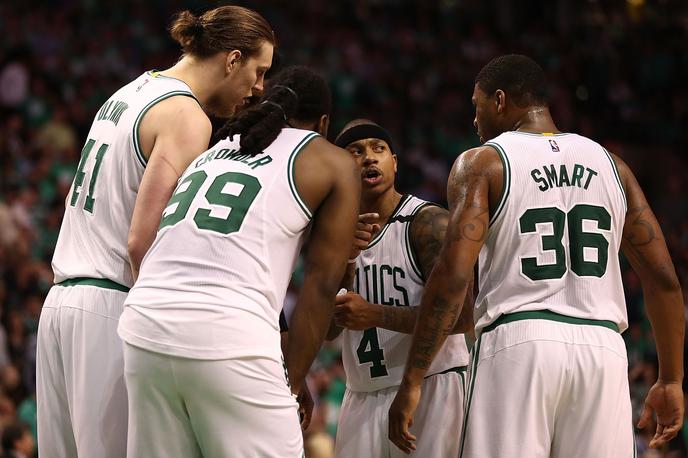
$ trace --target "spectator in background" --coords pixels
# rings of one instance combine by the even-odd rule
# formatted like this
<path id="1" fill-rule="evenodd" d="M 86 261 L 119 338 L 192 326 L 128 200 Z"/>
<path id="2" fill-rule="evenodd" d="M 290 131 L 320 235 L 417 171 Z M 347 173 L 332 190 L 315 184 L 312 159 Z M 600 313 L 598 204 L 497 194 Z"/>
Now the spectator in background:
<path id="1" fill-rule="evenodd" d="M 5 458 L 30 458 L 34 456 L 35 444 L 34 440 L 27 425 L 20 423 L 13 423 L 6 426 L 2 433 L 2 448 Z"/>

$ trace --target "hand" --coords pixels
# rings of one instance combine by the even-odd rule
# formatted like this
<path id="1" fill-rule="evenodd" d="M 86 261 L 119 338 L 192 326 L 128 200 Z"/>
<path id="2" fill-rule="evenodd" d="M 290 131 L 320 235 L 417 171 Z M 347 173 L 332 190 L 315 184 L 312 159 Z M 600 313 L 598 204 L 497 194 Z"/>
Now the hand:
<path id="1" fill-rule="evenodd" d="M 651 424 L 653 411 L 656 415 L 657 419 L 656 433 L 650 442 L 649 446 L 653 448 L 659 448 L 675 437 L 682 427 L 684 418 L 684 402 L 681 382 L 663 382 L 658 380 L 651 388 L 648 392 L 640 419 L 637 426 L 642 429 Z"/>
<path id="2" fill-rule="evenodd" d="M 349 257 L 349 259 L 354 259 L 359 255 L 362 250 L 366 249 L 373 237 L 380 229 L 380 225 L 378 222 L 380 214 L 374 213 L 359 214 L 358 222 L 356 228 L 353 247 Z"/>
<path id="3" fill-rule="evenodd" d="M 388 438 L 401 450 L 407 454 L 416 449 L 414 442 L 418 438 L 409 432 L 409 428 L 413 425 L 413 414 L 414 414 L 420 399 L 421 391 L 420 385 L 410 386 L 402 383 L 390 407 L 389 414 L 389 427 Z"/>
<path id="4" fill-rule="evenodd" d="M 381 322 L 382 308 L 378 305 L 369 303 L 356 293 L 350 292 L 345 293 L 347 294 L 339 295 L 335 298 L 334 319 L 336 324 L 341 327 L 352 330 L 364 330 L 378 326 Z"/>
<path id="5" fill-rule="evenodd" d="M 304 382 L 300 391 L 297 397 L 297 401 L 299 404 L 299 408 L 298 410 L 301 421 L 301 425 L 302 431 L 305 431 L 308 427 L 311 421 L 314 404 L 312 397 L 308 388 L 307 384 Z"/>

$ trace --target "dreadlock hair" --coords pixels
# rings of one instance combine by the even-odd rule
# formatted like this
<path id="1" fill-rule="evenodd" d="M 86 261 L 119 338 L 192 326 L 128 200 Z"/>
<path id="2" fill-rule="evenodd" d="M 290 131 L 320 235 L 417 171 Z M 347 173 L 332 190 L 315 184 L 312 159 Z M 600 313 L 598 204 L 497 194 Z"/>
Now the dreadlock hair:
<path id="1" fill-rule="evenodd" d="M 500 56 L 492 60 L 482 68 L 476 77 L 474 82 L 487 94 L 492 96 L 499 88 L 512 98 L 518 107 L 539 105 L 538 106 L 546 105 L 548 101 L 547 86 L 545 74 L 542 68 L 532 59 L 524 55 L 512 54 Z"/>
<path id="2" fill-rule="evenodd" d="M 329 88 L 324 78 L 309 68 L 302 66 L 292 66 L 284 69 L 271 79 L 260 102 L 253 106 L 242 111 L 238 115 L 227 122 L 218 133 L 219 138 L 230 137 L 239 134 L 241 151 L 246 154 L 254 155 L 260 153 L 275 140 L 289 119 L 305 122 L 311 122 L 316 123 L 322 115 L 329 114 L 331 107 L 331 96 Z"/>

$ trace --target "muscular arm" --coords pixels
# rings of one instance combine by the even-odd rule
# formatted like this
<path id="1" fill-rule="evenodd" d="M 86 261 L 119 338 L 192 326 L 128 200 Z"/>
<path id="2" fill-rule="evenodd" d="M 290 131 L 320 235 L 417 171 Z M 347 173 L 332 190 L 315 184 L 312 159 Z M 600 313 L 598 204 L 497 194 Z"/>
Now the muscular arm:
<path id="1" fill-rule="evenodd" d="M 149 152 L 147 165 L 138 192 L 128 238 L 128 251 L 134 280 L 136 280 L 143 257 L 153 243 L 162 214 L 176 186 L 178 179 L 193 159 L 207 149 L 211 131 L 211 123 L 195 100 L 189 97 L 177 96 L 163 101 L 156 105 L 145 115 L 140 128 L 140 138 L 144 152 Z"/>
<path id="2" fill-rule="evenodd" d="M 685 325 L 684 310 L 681 288 L 660 226 L 630 168 L 617 157 L 615 157 L 626 193 L 628 208 L 624 226 L 621 249 L 640 279 L 643 291 L 644 300 L 654 333 L 659 361 L 659 379 L 668 382 L 680 382 L 683 377 L 683 346 Z"/>
<path id="3" fill-rule="evenodd" d="M 682 387 L 683 371 L 683 351 L 685 327 L 684 307 L 681 289 L 660 226 L 630 168 L 615 155 L 614 159 L 617 165 L 626 194 L 627 202 L 627 212 L 623 232 L 621 249 L 641 281 L 645 305 L 655 339 L 659 364 L 659 376 L 657 382 L 649 389 L 637 427 L 643 428 L 650 424 L 654 412 L 657 423 L 656 431 L 649 445 L 653 447 L 660 447 L 677 435 L 683 425 L 684 413 L 684 404 Z"/>
<path id="4" fill-rule="evenodd" d="M 455 325 L 473 278 L 473 268 L 488 233 L 490 179 L 489 175 L 497 155 L 490 147 L 470 150 L 460 156 L 453 168 L 449 179 L 448 190 L 450 209 L 450 217 L 445 239 L 437 260 L 424 289 L 419 315 L 402 383 L 419 387 L 435 355 Z"/>
<path id="5" fill-rule="evenodd" d="M 352 244 L 357 218 L 360 195 L 360 174 L 349 154 L 318 138 L 313 145 L 306 146 L 311 150 L 300 153 L 296 165 L 296 180 L 299 191 L 310 208 L 316 208 L 311 234 L 306 255 L 304 281 L 290 323 L 290 339 L 285 358 L 293 393 L 298 391 L 323 340 L 331 320 L 335 296 L 342 278 Z"/>
<path id="6" fill-rule="evenodd" d="M 407 334 L 412 334 L 418 317 L 419 305 L 404 307 L 389 305 L 371 304 L 358 295 L 353 293 L 339 300 L 335 314 L 340 324 L 350 329 L 363 330 L 372 327 L 377 327 Z M 410 237 L 413 254 L 420 265 L 421 274 L 424 279 L 428 278 L 439 255 L 446 232 L 449 219 L 447 210 L 434 205 L 425 207 L 415 216 L 410 226 Z M 468 320 L 457 320 L 457 326 L 452 329 L 452 333 L 464 332 L 472 326 L 472 319 Z"/>

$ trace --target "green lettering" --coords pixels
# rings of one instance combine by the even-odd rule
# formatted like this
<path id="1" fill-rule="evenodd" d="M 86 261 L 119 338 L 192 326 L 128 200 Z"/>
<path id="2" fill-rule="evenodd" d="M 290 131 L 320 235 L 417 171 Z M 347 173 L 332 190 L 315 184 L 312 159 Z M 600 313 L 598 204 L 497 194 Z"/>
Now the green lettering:
<path id="1" fill-rule="evenodd" d="M 575 164 L 574 167 L 571 181 L 571 185 L 573 186 L 582 187 L 581 180 L 583 176 L 584 172 L 584 168 L 583 166 L 579 164 Z"/>
<path id="2" fill-rule="evenodd" d="M 537 169 L 533 169 L 531 172 L 531 176 L 534 180 L 536 183 L 540 183 L 541 184 L 537 187 L 541 191 L 546 191 L 550 188 L 549 187 L 546 180 L 541 176 L 541 171 Z"/>
<path id="3" fill-rule="evenodd" d="M 549 187 L 552 188 L 558 185 L 557 174 L 554 165 L 550 165 L 549 168 L 546 166 L 543 167 L 546 176 L 549 183 Z"/>
<path id="4" fill-rule="evenodd" d="M 599 175 L 598 174 L 598 173 L 592 169 L 588 168 L 586 168 L 586 171 L 590 172 L 589 173 L 587 180 L 583 188 L 587 190 L 591 180 L 593 176 Z"/>
<path id="5" fill-rule="evenodd" d="M 393 270 L 393 280 L 394 288 L 398 291 L 402 293 L 403 298 L 403 302 L 398 301 L 400 300 L 395 299 L 395 306 L 409 306 L 409 302 L 408 295 L 406 289 L 397 282 L 398 278 L 397 279 L 397 274 L 399 274 L 400 279 L 404 279 L 406 277 L 404 270 L 396 266 Z"/>
<path id="6" fill-rule="evenodd" d="M 228 157 L 231 153 L 230 152 L 234 150 L 232 150 L 225 148 L 226 149 L 221 149 L 217 154 L 215 158 L 216 159 L 224 159 Z"/>
<path id="7" fill-rule="evenodd" d="M 366 300 L 371 303 L 370 293 L 369 274 L 368 276 L 371 266 L 367 265 L 363 267 L 365 280 L 366 290 Z"/>
<path id="8" fill-rule="evenodd" d="M 97 118 L 97 120 L 102 120 L 106 119 L 106 115 L 109 107 L 112 102 L 110 101 L 106 101 L 102 106 L 98 113 Z"/>
<path id="9" fill-rule="evenodd" d="M 571 186 L 566 167 L 564 164 L 561 164 L 560 169 L 559 178 L 559 182 L 558 186 L 560 187 L 565 186 Z"/>
<path id="10" fill-rule="evenodd" d="M 108 116 L 108 120 L 112 121 L 115 125 L 117 125 L 119 121 L 121 116 L 126 109 L 128 109 L 128 104 L 118 101 L 115 105 L 115 106 L 110 115 Z"/>
<path id="11" fill-rule="evenodd" d="M 387 277 L 392 278 L 393 270 L 391 266 L 387 265 L 381 265 L 379 269 L 380 293 L 380 299 L 382 305 L 394 305 L 394 301 L 392 297 L 387 298 L 385 292 L 385 272 Z"/>
<path id="12" fill-rule="evenodd" d="M 268 155 L 261 158 L 259 158 L 254 161 L 249 163 L 248 165 L 253 169 L 254 169 L 260 166 L 266 165 L 272 162 L 272 158 Z"/>

